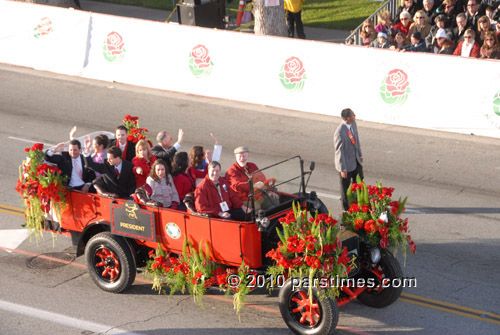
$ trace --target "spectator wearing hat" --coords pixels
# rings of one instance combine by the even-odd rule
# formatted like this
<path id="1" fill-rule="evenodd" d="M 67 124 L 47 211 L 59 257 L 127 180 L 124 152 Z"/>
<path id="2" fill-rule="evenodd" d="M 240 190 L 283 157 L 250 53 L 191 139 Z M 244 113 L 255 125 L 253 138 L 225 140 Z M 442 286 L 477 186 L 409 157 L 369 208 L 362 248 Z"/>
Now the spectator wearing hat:
<path id="1" fill-rule="evenodd" d="M 435 38 L 436 34 L 439 29 L 444 29 L 445 31 L 448 35 L 450 39 L 453 37 L 451 28 L 446 28 L 446 16 L 441 14 L 442 15 L 438 15 L 435 19 L 435 25 L 431 27 L 431 29 L 428 35 L 424 38 L 425 40 L 426 46 L 429 51 L 433 53 L 432 48 L 436 43 Z"/>
<path id="2" fill-rule="evenodd" d="M 378 48 L 389 48 L 389 44 L 387 39 L 387 35 L 385 33 L 381 32 L 380 31 L 377 35 L 377 36 L 376 40 L 372 41 L 369 46 L 371 47 Z"/>
<path id="3" fill-rule="evenodd" d="M 424 41 L 420 33 L 419 32 L 415 32 L 410 36 L 411 43 L 410 45 L 403 48 L 402 50 L 403 52 L 407 51 L 414 52 L 425 52 L 427 49 Z"/>
<path id="4" fill-rule="evenodd" d="M 452 29 L 453 35 L 453 39 L 456 44 L 461 43 L 464 39 L 464 34 L 468 27 L 467 23 L 467 19 L 464 13 L 459 13 L 456 17 L 456 27 Z"/>
<path id="5" fill-rule="evenodd" d="M 460 42 L 453 53 L 453 55 L 456 55 L 464 57 L 469 57 L 478 58 L 480 55 L 480 48 L 479 44 L 475 40 L 475 33 L 473 29 L 470 28 L 465 31 L 464 37 L 464 41 Z"/>
<path id="6" fill-rule="evenodd" d="M 407 45 L 410 41 L 410 37 L 413 33 L 417 32 L 421 34 L 421 38 L 425 39 L 425 38 L 429 33 L 431 29 L 431 25 L 429 24 L 427 15 L 421 10 L 420 10 L 415 13 L 414 17 L 414 21 L 410 26 L 407 38 Z"/>
<path id="7" fill-rule="evenodd" d="M 454 51 L 454 43 L 446 32 L 445 29 L 439 29 L 436 34 L 435 37 L 435 42 L 432 47 L 431 52 L 438 54 L 445 54 L 452 55 Z"/>

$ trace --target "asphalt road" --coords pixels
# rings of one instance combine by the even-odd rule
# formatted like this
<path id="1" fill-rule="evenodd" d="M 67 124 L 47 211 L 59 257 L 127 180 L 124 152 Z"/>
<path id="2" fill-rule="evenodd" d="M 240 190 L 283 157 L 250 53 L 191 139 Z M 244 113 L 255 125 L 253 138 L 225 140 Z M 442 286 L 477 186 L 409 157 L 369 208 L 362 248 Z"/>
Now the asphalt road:
<path id="1" fill-rule="evenodd" d="M 314 160 L 317 164 L 308 189 L 318 191 L 334 214 L 339 213 L 337 176 L 333 167 L 332 136 L 341 119 L 258 106 L 55 75 L 0 64 L 0 170 L 0 329 L 0 335 L 35 334 L 96 334 L 100 333 L 169 334 L 290 334 L 278 311 L 278 299 L 262 293 L 250 295 L 239 322 L 233 310 L 231 298 L 212 292 L 205 297 L 205 309 L 199 308 L 188 295 L 176 295 L 169 298 L 151 291 L 150 284 L 139 275 L 132 289 L 124 294 L 109 294 L 98 289 L 91 280 L 80 257 L 67 265 L 48 269 L 28 267 L 32 257 L 42 253 L 59 253 L 69 249 L 70 241 L 60 235 L 54 243 L 49 233 L 39 244 L 25 239 L 14 252 L 4 251 L 5 237 L 20 229 L 23 219 L 14 208 L 21 208 L 21 203 L 14 189 L 20 163 L 25 157 L 23 149 L 35 142 L 53 144 L 66 140 L 72 125 L 79 125 L 78 135 L 98 130 L 113 130 L 126 113 L 139 116 L 141 124 L 153 134 L 166 128 L 173 134 L 181 127 L 186 133 L 182 149 L 187 151 L 194 143 L 211 147 L 210 132 L 214 132 L 223 146 L 222 167 L 227 168 L 232 162 L 232 148 L 245 144 L 251 148 L 251 159 L 261 166 L 298 154 L 308 162 Z M 498 269 L 500 262 L 500 181 L 499 140 L 377 124 L 359 121 L 358 126 L 365 158 L 365 175 L 370 184 L 383 177 L 384 184 L 396 188 L 396 196 L 407 196 L 411 234 L 417 245 L 417 255 L 409 255 L 403 269 L 405 276 L 417 278 L 417 287 L 407 289 L 399 301 L 386 309 L 372 309 L 355 302 L 342 307 L 337 334 L 498 334 L 500 329 L 500 273 Z"/>

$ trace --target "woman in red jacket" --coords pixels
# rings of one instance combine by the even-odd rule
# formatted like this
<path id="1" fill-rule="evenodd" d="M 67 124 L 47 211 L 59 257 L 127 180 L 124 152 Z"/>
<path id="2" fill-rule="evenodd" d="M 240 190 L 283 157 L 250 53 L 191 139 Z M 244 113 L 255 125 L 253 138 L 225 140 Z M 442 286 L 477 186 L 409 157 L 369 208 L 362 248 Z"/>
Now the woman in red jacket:
<path id="1" fill-rule="evenodd" d="M 465 31 L 464 36 L 464 41 L 460 42 L 453 53 L 453 55 L 456 55 L 464 57 L 471 57 L 478 58 L 480 55 L 480 46 L 475 40 L 475 33 L 473 29 L 470 28 Z"/>
<path id="2" fill-rule="evenodd" d="M 208 166 L 208 173 L 195 190 L 195 204 L 197 212 L 209 214 L 215 217 L 219 217 L 225 219 L 229 219 L 241 221 L 245 220 L 245 214 L 250 212 L 249 210 L 231 189 L 226 181 L 220 175 L 221 165 L 216 161 L 212 161 Z"/>
<path id="3" fill-rule="evenodd" d="M 156 161 L 156 157 L 152 155 L 150 145 L 144 140 L 139 140 L 136 145 L 136 156 L 131 160 L 134 165 L 133 169 L 136 179 L 136 187 L 138 188 L 144 185 L 148 176 L 150 173 L 152 165 Z"/>

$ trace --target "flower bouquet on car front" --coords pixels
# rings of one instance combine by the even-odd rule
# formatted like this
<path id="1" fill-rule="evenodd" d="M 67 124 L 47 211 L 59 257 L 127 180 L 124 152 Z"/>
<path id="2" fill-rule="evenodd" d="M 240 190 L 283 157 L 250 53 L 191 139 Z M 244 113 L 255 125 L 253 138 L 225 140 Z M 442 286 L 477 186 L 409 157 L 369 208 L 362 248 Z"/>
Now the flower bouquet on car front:
<path id="1" fill-rule="evenodd" d="M 290 278 L 298 278 L 309 290 L 309 296 L 312 296 L 312 287 L 321 288 L 320 293 L 332 299 L 336 298 L 339 293 L 338 286 L 330 283 L 331 278 L 338 280 L 346 277 L 350 270 L 348 250 L 343 246 L 339 238 L 340 226 L 329 214 L 319 214 L 313 218 L 306 209 L 302 210 L 294 205 L 292 211 L 278 220 L 282 226 L 282 233 L 277 226 L 277 231 L 280 241 L 277 248 L 269 251 L 266 255 L 277 263 L 268 269 L 268 273 L 277 279 L 282 274 Z"/>
<path id="2" fill-rule="evenodd" d="M 43 226 L 45 218 L 50 212 L 52 208 L 58 217 L 66 204 L 66 188 L 63 183 L 64 179 L 58 167 L 49 165 L 43 162 L 43 144 L 37 143 L 30 148 L 26 148 L 27 158 L 21 165 L 19 169 L 20 174 L 15 189 L 22 197 L 25 203 L 26 227 L 30 233 L 34 233 L 37 240 L 42 233 Z"/>
<path id="3" fill-rule="evenodd" d="M 377 182 L 375 186 L 367 185 L 357 176 L 357 183 L 352 183 L 347 192 L 347 196 L 350 207 L 342 216 L 342 221 L 347 230 L 357 233 L 365 243 L 374 246 L 378 246 L 383 249 L 394 251 L 396 253 L 400 248 L 405 258 L 408 246 L 413 254 L 416 250 L 416 246 L 410 235 L 408 235 L 408 218 L 404 219 L 400 217 L 405 208 L 407 199 L 392 200 L 392 195 L 394 188 L 383 187 L 381 182 Z"/>

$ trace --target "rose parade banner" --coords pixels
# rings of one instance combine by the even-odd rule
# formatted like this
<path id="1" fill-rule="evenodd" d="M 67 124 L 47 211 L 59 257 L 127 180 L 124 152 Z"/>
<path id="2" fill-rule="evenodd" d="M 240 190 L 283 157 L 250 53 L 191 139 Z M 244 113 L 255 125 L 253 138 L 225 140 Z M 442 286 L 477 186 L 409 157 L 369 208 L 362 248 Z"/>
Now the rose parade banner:
<path id="1" fill-rule="evenodd" d="M 52 59 L 63 59 L 76 65 L 86 60 L 82 75 L 91 78 L 166 90 L 334 116 L 338 116 L 343 108 L 350 107 L 355 111 L 359 119 L 381 123 L 495 137 L 500 137 L 500 62 L 420 53 L 400 53 L 393 51 L 295 39 L 254 35 L 242 33 L 96 14 L 91 14 L 89 34 L 85 34 L 84 23 L 73 23 L 71 32 L 58 28 L 59 20 L 45 12 L 46 6 L 19 4 L 19 6 L 34 8 L 20 14 L 18 9 L 9 2 L 0 0 L 0 16 L 13 27 L 0 20 L 0 62 L 48 69 L 48 57 L 42 58 L 44 49 L 32 50 L 57 32 L 68 38 L 51 52 Z M 71 11 L 49 7 L 56 11 L 65 11 L 68 23 L 85 16 L 85 12 Z M 62 62 L 49 69 L 55 72 L 74 74 L 76 66 L 68 67 Z M 9 43 L 9 50 L 5 51 L 4 42 L 12 36 L 18 36 L 18 44 Z"/>
<path id="2" fill-rule="evenodd" d="M 65 74 L 78 75 L 83 69 L 86 53 L 90 17 L 90 13 L 50 6 L 36 5 L 19 2 L 0 0 L 0 62 L 31 67 L 41 70 L 46 70 Z"/>

